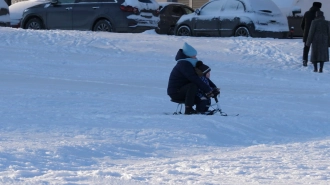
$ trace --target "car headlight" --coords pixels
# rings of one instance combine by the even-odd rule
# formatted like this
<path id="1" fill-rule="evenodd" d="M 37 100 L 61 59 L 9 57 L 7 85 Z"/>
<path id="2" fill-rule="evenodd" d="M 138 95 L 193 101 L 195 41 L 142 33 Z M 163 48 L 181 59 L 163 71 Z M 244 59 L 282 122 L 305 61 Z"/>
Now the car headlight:
<path id="1" fill-rule="evenodd" d="M 29 11 L 29 9 L 26 9 L 22 12 L 24 13 Z"/>

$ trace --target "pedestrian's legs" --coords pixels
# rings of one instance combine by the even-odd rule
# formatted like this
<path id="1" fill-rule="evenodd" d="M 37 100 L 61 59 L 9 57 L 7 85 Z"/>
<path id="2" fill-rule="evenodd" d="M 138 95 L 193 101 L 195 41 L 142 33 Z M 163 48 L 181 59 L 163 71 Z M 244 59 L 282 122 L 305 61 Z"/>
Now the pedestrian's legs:
<path id="1" fill-rule="evenodd" d="M 320 62 L 319 74 L 320 73 L 324 72 L 323 71 L 324 62 Z"/>
<path id="2" fill-rule="evenodd" d="M 314 72 L 318 72 L 317 62 L 313 62 L 314 70 Z"/>
<path id="3" fill-rule="evenodd" d="M 308 55 L 310 48 L 310 46 L 306 46 L 306 43 L 304 43 L 303 54 L 303 66 L 307 66 L 308 59 Z"/>

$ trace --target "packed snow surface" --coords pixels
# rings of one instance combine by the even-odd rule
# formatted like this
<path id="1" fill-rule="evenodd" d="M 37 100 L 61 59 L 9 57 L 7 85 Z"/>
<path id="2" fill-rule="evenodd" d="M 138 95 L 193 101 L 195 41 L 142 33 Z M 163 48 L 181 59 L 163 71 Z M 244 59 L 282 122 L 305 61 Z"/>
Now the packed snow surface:
<path id="1" fill-rule="evenodd" d="M 259 184 L 330 184 L 330 117 L 329 113 L 330 97 L 330 65 L 326 62 L 323 73 L 313 73 L 311 64 L 302 68 L 302 55 L 303 43 L 301 39 L 241 38 L 234 37 L 228 38 L 187 37 L 159 35 L 152 31 L 136 34 L 107 33 L 84 31 L 67 31 L 51 30 L 39 31 L 5 28 L 0 29 L 0 184 L 31 184 L 35 185 L 54 184 L 76 185 L 89 184 L 116 184 L 120 185 L 143 184 L 228 184 L 232 185 Z M 174 57 L 185 41 L 197 49 L 199 59 L 211 67 L 211 79 L 221 88 L 220 107 L 229 116 L 181 115 L 171 115 L 175 110 L 177 105 L 170 100 L 166 93 L 169 74 L 176 63 Z"/>

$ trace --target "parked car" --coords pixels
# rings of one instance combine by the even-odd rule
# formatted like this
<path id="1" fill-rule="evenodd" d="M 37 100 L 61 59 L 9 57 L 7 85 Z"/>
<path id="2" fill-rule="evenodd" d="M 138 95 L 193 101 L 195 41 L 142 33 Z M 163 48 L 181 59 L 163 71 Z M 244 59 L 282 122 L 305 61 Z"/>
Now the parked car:
<path id="1" fill-rule="evenodd" d="M 41 4 L 48 3 L 51 1 L 47 0 L 29 0 L 27 1 L 23 1 L 15 3 L 9 6 L 10 16 L 10 23 L 11 27 L 15 28 L 19 28 L 20 26 L 20 25 L 24 10 L 31 7 Z"/>
<path id="2" fill-rule="evenodd" d="M 123 0 L 52 0 L 48 2 L 31 7 L 24 10 L 23 17 L 21 23 L 21 27 L 25 29 L 52 29 L 75 30 L 88 30 L 97 31 L 120 32 L 128 32 L 133 33 L 142 32 L 149 29 L 155 29 L 159 21 L 158 9 L 159 7 L 158 3 L 154 0 L 133 0 L 135 1 Z"/>
<path id="3" fill-rule="evenodd" d="M 180 3 L 168 2 L 160 2 L 159 5 L 159 16 L 160 20 L 158 24 L 158 27 L 155 29 L 156 33 L 160 34 L 164 34 L 173 35 L 174 33 L 174 28 L 176 23 L 182 15 L 184 15 L 189 14 L 194 12 L 194 10 L 188 6 Z"/>
<path id="4" fill-rule="evenodd" d="M 0 27 L 6 27 L 10 26 L 10 16 L 8 4 L 3 0 L 0 0 Z"/>
<path id="5" fill-rule="evenodd" d="M 302 37 L 303 35 L 303 31 L 301 27 L 301 23 L 302 23 L 303 16 L 300 15 L 301 11 L 300 9 L 296 9 L 292 11 L 292 15 L 288 16 L 287 15 L 288 23 L 290 31 L 289 37 L 291 38 L 296 37 Z"/>
<path id="6" fill-rule="evenodd" d="M 194 13 L 182 16 L 178 21 L 175 28 L 175 34 L 179 36 L 219 36 L 223 37 L 238 36 L 265 37 L 280 38 L 287 38 L 289 32 L 288 21 L 279 8 L 270 0 L 215 0 L 207 3 L 198 9 Z"/>

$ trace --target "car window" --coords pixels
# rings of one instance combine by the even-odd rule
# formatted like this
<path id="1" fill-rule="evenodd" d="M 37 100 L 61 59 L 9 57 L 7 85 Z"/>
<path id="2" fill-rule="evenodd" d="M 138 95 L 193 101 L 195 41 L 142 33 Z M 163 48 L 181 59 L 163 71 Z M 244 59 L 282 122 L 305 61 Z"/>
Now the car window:
<path id="1" fill-rule="evenodd" d="M 138 0 L 139 2 L 146 3 L 153 3 L 149 0 Z"/>
<path id="2" fill-rule="evenodd" d="M 230 11 L 235 11 L 235 12 L 239 11 L 243 12 L 244 11 L 244 7 L 242 3 L 242 2 L 235 0 L 229 0 L 224 6 L 222 10 L 225 11 L 229 12 Z"/>
<path id="3" fill-rule="evenodd" d="M 89 3 L 102 2 L 100 0 L 78 0 L 79 3 Z"/>
<path id="4" fill-rule="evenodd" d="M 201 16 L 202 15 L 218 14 L 219 13 L 223 3 L 223 1 L 213 1 L 207 4 L 203 7 L 202 8 L 200 12 Z"/>
<path id="5" fill-rule="evenodd" d="M 61 4 L 70 4 L 75 2 L 75 0 L 58 0 L 58 3 Z"/>
<path id="6" fill-rule="evenodd" d="M 173 6 L 172 9 L 172 14 L 179 16 L 182 16 L 184 14 L 184 10 L 179 6 Z"/>
<path id="7" fill-rule="evenodd" d="M 194 12 L 194 11 L 186 7 L 183 8 L 185 12 L 185 14 L 189 14 Z"/>

